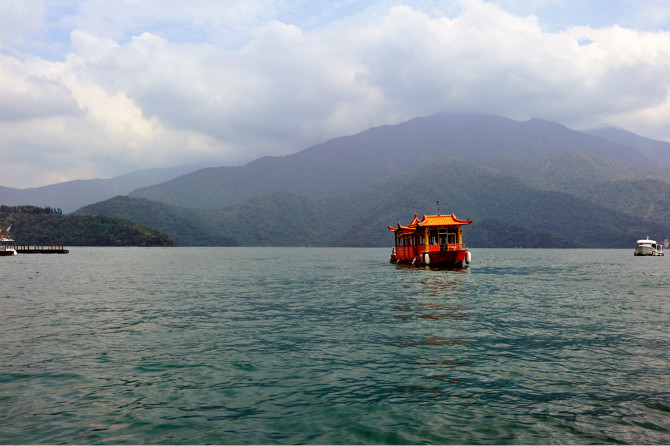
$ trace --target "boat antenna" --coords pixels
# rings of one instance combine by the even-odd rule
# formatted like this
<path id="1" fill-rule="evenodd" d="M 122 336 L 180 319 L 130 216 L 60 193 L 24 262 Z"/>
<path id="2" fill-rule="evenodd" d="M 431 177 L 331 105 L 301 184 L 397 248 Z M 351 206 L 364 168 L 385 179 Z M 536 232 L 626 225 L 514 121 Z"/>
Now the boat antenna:
<path id="1" fill-rule="evenodd" d="M 437 214 L 440 215 L 440 210 L 439 199 L 437 202 Z"/>

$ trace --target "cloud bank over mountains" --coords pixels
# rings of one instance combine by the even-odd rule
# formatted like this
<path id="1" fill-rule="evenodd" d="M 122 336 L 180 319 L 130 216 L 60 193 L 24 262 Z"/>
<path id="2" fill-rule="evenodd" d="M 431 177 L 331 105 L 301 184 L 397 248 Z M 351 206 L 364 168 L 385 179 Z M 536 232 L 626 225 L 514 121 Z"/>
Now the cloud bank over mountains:
<path id="1" fill-rule="evenodd" d="M 548 21 L 517 2 L 475 0 L 449 3 L 427 1 L 403 5 L 390 2 L 252 2 L 124 2 L 120 1 L 40 2 L 0 1 L 0 151 L 5 169 L 1 185 L 16 187 L 38 186 L 78 178 L 110 177 L 138 169 L 214 160 L 223 165 L 240 165 L 261 156 L 292 153 L 331 138 L 442 111 L 496 113 L 515 119 L 544 118 L 578 129 L 609 123 L 654 139 L 670 140 L 670 35 L 665 16 L 649 12 L 668 2 L 633 3 L 635 21 L 627 24 L 604 16 L 608 11 L 595 11 L 598 26 L 590 26 L 584 17 L 570 24 Z M 611 9 L 625 8 L 615 1 Z M 568 16 L 570 5 L 561 10 Z"/>

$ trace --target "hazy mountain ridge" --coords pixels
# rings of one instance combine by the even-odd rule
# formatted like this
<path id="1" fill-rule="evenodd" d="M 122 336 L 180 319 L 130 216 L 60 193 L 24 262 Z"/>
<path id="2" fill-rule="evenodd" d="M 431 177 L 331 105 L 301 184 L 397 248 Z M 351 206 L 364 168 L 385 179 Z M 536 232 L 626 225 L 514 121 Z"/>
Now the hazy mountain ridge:
<path id="1" fill-rule="evenodd" d="M 446 113 L 413 119 L 403 123 L 372 128 L 358 134 L 333 139 L 291 155 L 261 158 L 244 166 L 206 168 L 201 165 L 180 166 L 169 169 L 148 169 L 109 179 L 77 180 L 37 188 L 17 189 L 0 186 L 0 203 L 11 205 L 32 205 L 59 208 L 67 213 L 86 205 L 119 195 L 142 197 L 183 207 L 202 208 L 221 208 L 256 196 L 280 191 L 316 197 L 349 192 L 383 178 L 417 168 L 431 161 L 450 156 L 478 162 L 502 158 L 517 158 L 523 160 L 542 160 L 568 150 L 582 150 L 612 159 L 622 160 L 632 165 L 653 166 L 653 162 L 649 160 L 638 150 L 588 134 L 571 130 L 560 124 L 538 119 L 521 122 L 495 115 Z M 609 140 L 620 134 L 626 139 L 664 147 L 670 143 L 649 140 L 627 132 L 609 133 Z M 665 170 L 665 178 L 670 177 L 670 170 Z"/>
<path id="2" fill-rule="evenodd" d="M 130 196 L 147 198 L 181 207 L 200 208 L 223 208 L 229 205 L 243 202 L 255 196 L 279 191 L 314 197 L 320 197 L 350 192 L 388 176 L 415 169 L 432 161 L 451 156 L 470 161 L 480 162 L 504 157 L 539 161 L 567 150 L 582 151 L 644 167 L 654 167 L 654 163 L 643 155 L 639 150 L 570 129 L 557 123 L 537 119 L 521 122 L 494 115 L 468 114 L 440 114 L 411 120 L 400 124 L 373 128 L 358 134 L 334 139 L 293 154 L 279 157 L 265 157 L 243 166 L 206 169 L 183 176 L 167 182 L 133 191 Z"/>
<path id="3" fill-rule="evenodd" d="M 0 203 L 7 205 L 20 205 L 47 206 L 53 208 L 60 208 L 64 213 L 72 212 L 83 206 L 110 198 L 119 195 L 125 195 L 136 189 L 146 186 L 164 182 L 192 171 L 202 168 L 204 165 L 185 165 L 169 168 L 161 168 L 141 170 L 108 179 L 74 180 L 41 187 L 21 189 L 0 186 Z"/>
<path id="4" fill-rule="evenodd" d="M 645 156 L 655 162 L 657 167 L 666 169 L 670 167 L 670 142 L 652 140 L 620 128 L 612 127 L 601 127 L 593 129 L 586 130 L 586 132 L 599 137 L 605 139 L 625 145 L 636 148 L 642 152 Z"/>

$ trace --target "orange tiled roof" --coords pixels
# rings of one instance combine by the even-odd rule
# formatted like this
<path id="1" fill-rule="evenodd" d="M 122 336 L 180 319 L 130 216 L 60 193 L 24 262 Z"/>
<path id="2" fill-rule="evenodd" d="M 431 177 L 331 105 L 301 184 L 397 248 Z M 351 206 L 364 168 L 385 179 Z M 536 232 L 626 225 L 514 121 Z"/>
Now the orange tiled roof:
<path id="1" fill-rule="evenodd" d="M 449 215 L 430 215 L 428 216 L 424 215 L 421 221 L 418 220 L 418 215 L 414 213 L 414 218 L 412 222 L 406 226 L 402 226 L 398 221 L 396 228 L 388 224 L 388 230 L 395 232 L 401 230 L 404 232 L 413 232 L 418 227 L 452 225 L 464 225 L 471 224 L 473 220 L 459 220 L 453 213 Z"/>
<path id="2" fill-rule="evenodd" d="M 421 227 L 430 226 L 453 225 L 464 225 L 471 224 L 473 220 L 463 220 L 456 218 L 453 213 L 449 215 L 430 215 L 428 216 L 424 215 L 422 220 L 416 224 Z"/>
<path id="3" fill-rule="evenodd" d="M 416 226 L 405 226 L 401 225 L 398 221 L 397 227 L 394 227 L 390 225 L 387 226 L 389 230 L 394 232 L 399 230 L 403 232 L 413 232 L 416 230 Z"/>
<path id="4" fill-rule="evenodd" d="M 397 228 L 390 225 L 388 225 L 388 229 L 391 231 L 395 232 L 399 230 L 401 230 L 404 232 L 411 232 L 416 230 L 416 226 L 418 222 L 418 214 L 414 213 L 414 218 L 412 222 L 406 226 L 401 225 L 399 221 L 397 224 Z"/>

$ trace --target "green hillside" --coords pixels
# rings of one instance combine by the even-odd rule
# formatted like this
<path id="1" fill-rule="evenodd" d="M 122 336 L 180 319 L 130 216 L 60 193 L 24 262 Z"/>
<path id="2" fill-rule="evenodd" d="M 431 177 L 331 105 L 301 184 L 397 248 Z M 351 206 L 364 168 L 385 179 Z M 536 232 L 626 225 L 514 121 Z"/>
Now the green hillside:
<path id="1" fill-rule="evenodd" d="M 4 206 L 0 207 L 0 226 L 3 230 L 11 224 L 10 236 L 19 245 L 45 245 L 56 244 L 68 246 L 175 246 L 174 241 L 153 228 L 117 218 L 113 218 L 95 215 L 81 216 L 64 215 L 58 210 L 28 206 Z"/>
<path id="2" fill-rule="evenodd" d="M 472 219 L 474 224 L 466 229 L 476 236 L 477 224 L 488 219 L 497 220 L 509 225 L 521 227 L 528 231 L 553 235 L 565 240 L 571 245 L 583 247 L 632 247 L 641 234 L 657 234 L 661 239 L 670 234 L 668 226 L 631 215 L 624 215 L 600 205 L 565 193 L 534 189 L 513 178 L 493 170 L 457 159 L 445 159 L 410 173 L 390 178 L 348 196 L 343 202 L 351 208 L 366 209 L 356 222 L 368 222 L 357 232 L 352 224 L 339 233 L 354 233 L 357 237 L 355 245 L 371 244 L 379 245 L 389 238 L 375 229 L 399 221 L 404 224 L 410 221 L 414 213 L 435 213 L 435 199 L 439 199 L 442 211 L 455 212 L 458 217 Z"/>
<path id="3" fill-rule="evenodd" d="M 327 246 L 328 235 L 335 230 L 341 217 L 337 214 L 338 210 L 329 208 L 327 202 L 292 194 L 279 192 L 254 198 L 243 203 L 218 210 L 193 210 L 194 214 L 207 225 L 208 230 L 223 234 L 228 234 L 244 246 Z"/>
<path id="4" fill-rule="evenodd" d="M 516 160 L 504 159 L 488 164 L 500 172 L 517 178 L 526 184 L 535 188 L 546 190 L 564 192 L 627 215 L 639 217 L 662 224 L 670 223 L 670 177 L 665 169 L 654 169 L 632 166 L 622 162 L 598 157 L 584 152 L 565 152 L 547 160 L 523 162 Z"/>
<path id="5" fill-rule="evenodd" d="M 83 207 L 73 214 L 78 216 L 89 215 L 99 215 L 124 219 L 155 228 L 175 240 L 181 246 L 232 246 L 239 245 L 238 241 L 225 235 L 225 231 L 208 229 L 208 221 L 202 221 L 197 212 L 179 208 L 149 200 L 140 198 L 132 198 L 125 196 L 118 196 L 108 200 Z"/>
<path id="6" fill-rule="evenodd" d="M 177 209 L 167 205 L 120 197 L 82 209 L 80 213 L 101 213 L 128 218 L 143 224 L 154 224 L 168 234 L 174 234 L 177 243 L 188 245 L 188 239 L 179 237 L 180 232 L 168 226 L 184 221 L 191 222 L 201 233 L 211 235 L 210 244 L 220 245 L 214 237 L 235 241 L 244 246 L 390 246 L 392 239 L 386 224 L 408 223 L 415 213 L 435 213 L 438 199 L 443 213 L 454 213 L 460 218 L 473 219 L 473 224 L 465 228 L 465 239 L 473 247 L 559 247 L 620 248 L 633 246 L 637 239 L 649 233 L 661 239 L 670 234 L 669 226 L 634 215 L 623 214 L 596 203 L 566 193 L 536 189 L 496 170 L 453 158 L 433 162 L 421 169 L 388 178 L 351 193 L 317 199 L 286 193 L 264 195 L 224 209 L 206 210 Z"/>

